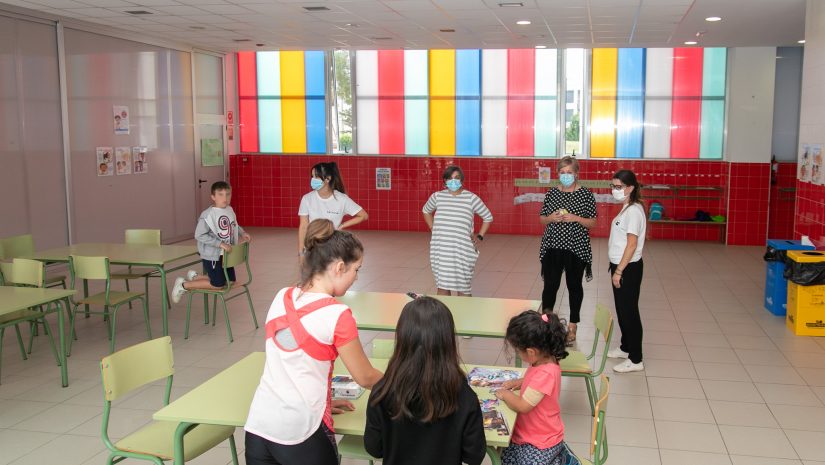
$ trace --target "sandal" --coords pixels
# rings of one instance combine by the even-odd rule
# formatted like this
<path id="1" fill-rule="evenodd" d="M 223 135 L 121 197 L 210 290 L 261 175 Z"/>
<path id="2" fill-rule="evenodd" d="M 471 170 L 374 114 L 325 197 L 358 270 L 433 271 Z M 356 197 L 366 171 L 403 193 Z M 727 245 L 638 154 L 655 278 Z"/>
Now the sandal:
<path id="1" fill-rule="evenodd" d="M 576 324 L 569 324 L 566 337 L 565 345 L 568 347 L 573 346 L 576 340 L 576 336 L 577 326 Z"/>

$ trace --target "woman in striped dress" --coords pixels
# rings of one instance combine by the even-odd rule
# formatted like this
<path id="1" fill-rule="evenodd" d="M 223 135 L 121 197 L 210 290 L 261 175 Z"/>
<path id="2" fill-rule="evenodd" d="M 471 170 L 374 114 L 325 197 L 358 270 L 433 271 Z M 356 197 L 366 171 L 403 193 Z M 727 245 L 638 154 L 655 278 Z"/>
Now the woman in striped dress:
<path id="1" fill-rule="evenodd" d="M 477 195 L 463 189 L 464 173 L 458 166 L 448 166 L 443 175 L 446 189 L 433 193 L 423 207 L 424 220 L 432 232 L 430 247 L 430 259 L 439 295 L 471 295 L 471 284 L 475 266 L 479 253 L 477 247 L 483 239 L 493 220 L 493 216 L 482 200 Z M 477 213 L 484 221 L 477 234 L 474 234 L 474 217 Z"/>

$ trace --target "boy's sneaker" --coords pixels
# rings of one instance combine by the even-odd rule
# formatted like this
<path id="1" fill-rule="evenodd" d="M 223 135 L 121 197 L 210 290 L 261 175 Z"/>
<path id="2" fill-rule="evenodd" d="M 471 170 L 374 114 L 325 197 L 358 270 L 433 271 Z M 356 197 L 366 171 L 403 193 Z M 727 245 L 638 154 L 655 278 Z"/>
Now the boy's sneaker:
<path id="1" fill-rule="evenodd" d="M 199 275 L 197 271 L 193 270 L 188 270 L 186 277 L 186 281 L 192 281 L 196 279 Z"/>
<path id="2" fill-rule="evenodd" d="M 624 373 L 642 371 L 644 370 L 643 362 L 635 363 L 628 359 L 620 363 L 613 367 L 613 371 L 617 373 Z"/>
<path id="3" fill-rule="evenodd" d="M 186 279 L 182 277 L 178 277 L 175 281 L 171 296 L 172 300 L 175 304 L 179 303 L 183 295 L 187 292 L 183 285 Z"/>
<path id="4" fill-rule="evenodd" d="M 623 351 L 619 348 L 615 348 L 607 352 L 607 357 L 610 358 L 628 359 L 629 357 L 629 353 Z"/>

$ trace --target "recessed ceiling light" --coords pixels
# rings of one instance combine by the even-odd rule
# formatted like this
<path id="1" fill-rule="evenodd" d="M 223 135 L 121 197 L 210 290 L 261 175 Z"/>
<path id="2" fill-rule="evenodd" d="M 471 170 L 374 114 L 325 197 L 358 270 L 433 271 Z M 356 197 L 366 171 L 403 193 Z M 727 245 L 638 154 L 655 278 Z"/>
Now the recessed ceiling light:
<path id="1" fill-rule="evenodd" d="M 525 6 L 523 2 L 500 2 L 502 3 L 498 3 L 499 7 L 521 7 Z"/>
<path id="2" fill-rule="evenodd" d="M 356 23 L 347 23 L 346 22 L 345 27 L 357 28 L 361 26 L 360 25 Z"/>
<path id="3" fill-rule="evenodd" d="M 538 49 L 546 49 L 546 46 L 544 45 L 536 45 L 535 48 Z"/>
<path id="4" fill-rule="evenodd" d="M 129 11 L 125 11 L 126 13 L 134 15 L 149 15 L 154 14 L 148 11 L 142 10 L 133 10 Z"/>
<path id="5" fill-rule="evenodd" d="M 805 44 L 806 41 L 803 39 L 804 40 L 799 40 L 798 43 L 803 44 Z"/>
<path id="6" fill-rule="evenodd" d="M 685 41 L 684 44 L 687 45 L 697 45 L 698 42 L 696 41 Z"/>
<path id="7" fill-rule="evenodd" d="M 722 18 L 717 16 L 713 16 L 705 18 L 706 21 L 711 22 L 717 22 L 722 20 Z"/>
<path id="8" fill-rule="evenodd" d="M 531 23 L 531 21 L 527 20 L 520 20 L 515 23 L 518 25 L 530 25 Z"/>

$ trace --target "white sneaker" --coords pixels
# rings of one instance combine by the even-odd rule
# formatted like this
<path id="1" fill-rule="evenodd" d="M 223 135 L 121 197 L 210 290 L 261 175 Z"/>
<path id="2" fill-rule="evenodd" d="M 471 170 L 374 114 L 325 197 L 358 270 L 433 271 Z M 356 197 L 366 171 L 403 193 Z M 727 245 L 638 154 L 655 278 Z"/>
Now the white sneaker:
<path id="1" fill-rule="evenodd" d="M 171 297 L 174 304 L 179 303 L 183 295 L 187 292 L 183 285 L 185 278 L 181 277 L 176 278 Z"/>
<path id="2" fill-rule="evenodd" d="M 197 271 L 193 270 L 188 270 L 186 277 L 186 281 L 192 281 L 196 279 L 199 275 L 199 274 Z"/>
<path id="3" fill-rule="evenodd" d="M 618 364 L 613 367 L 613 371 L 617 373 L 626 373 L 630 372 L 643 371 L 644 367 L 643 362 L 634 363 L 628 359 Z"/>
<path id="4" fill-rule="evenodd" d="M 623 351 L 619 348 L 615 348 L 607 352 L 607 357 L 610 358 L 628 359 L 629 357 L 629 353 Z"/>

